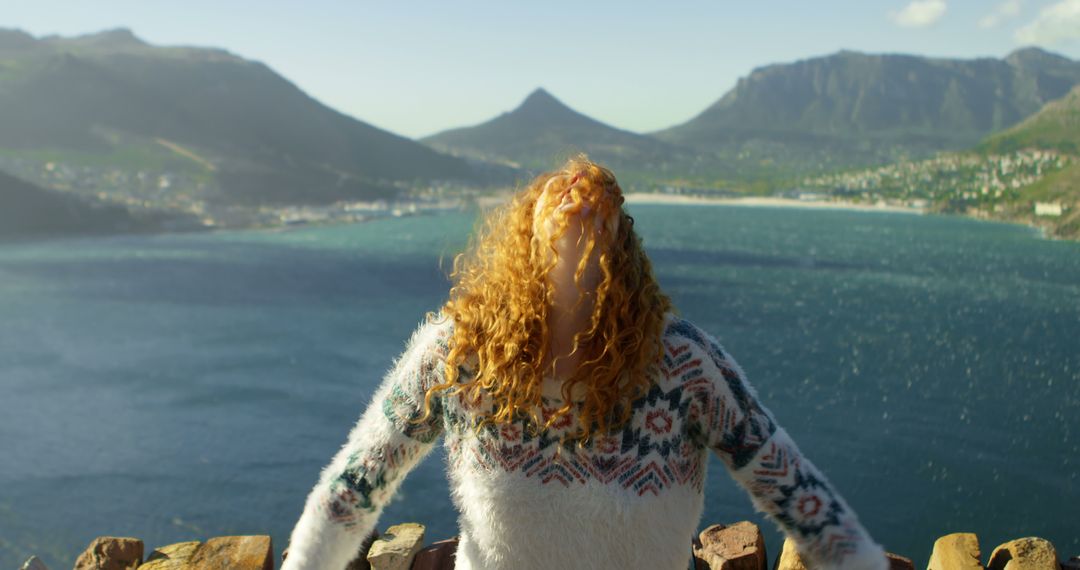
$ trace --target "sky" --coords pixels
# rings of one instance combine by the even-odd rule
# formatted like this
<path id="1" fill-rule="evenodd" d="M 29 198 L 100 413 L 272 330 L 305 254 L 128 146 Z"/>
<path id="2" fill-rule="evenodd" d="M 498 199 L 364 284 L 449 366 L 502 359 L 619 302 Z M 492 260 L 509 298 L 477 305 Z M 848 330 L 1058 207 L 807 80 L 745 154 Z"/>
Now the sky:
<path id="1" fill-rule="evenodd" d="M 36 36 L 57 34 L 70 37 L 124 26 L 151 44 L 218 47 L 263 62 L 326 105 L 391 132 L 417 139 L 447 129 L 477 124 L 516 107 L 532 91 L 541 86 L 574 109 L 613 126 L 636 132 L 650 132 L 686 122 L 710 105 L 756 67 L 825 55 L 844 49 L 875 53 L 903 53 L 952 58 L 1001 57 L 1022 46 L 1035 45 L 1080 60 L 1080 0 L 841 0 L 748 2 L 741 0 L 606 1 L 418 0 L 403 2 L 357 0 L 185 0 L 0 0 L 0 27 L 21 29 Z"/>

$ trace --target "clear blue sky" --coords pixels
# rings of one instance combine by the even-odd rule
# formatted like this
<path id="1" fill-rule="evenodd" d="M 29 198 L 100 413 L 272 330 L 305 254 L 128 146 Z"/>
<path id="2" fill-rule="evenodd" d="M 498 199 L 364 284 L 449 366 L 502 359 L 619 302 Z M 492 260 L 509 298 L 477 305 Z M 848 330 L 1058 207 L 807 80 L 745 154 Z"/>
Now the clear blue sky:
<path id="1" fill-rule="evenodd" d="M 18 28 L 39 36 L 49 34 L 76 35 L 125 26 L 151 44 L 217 46 L 247 58 L 261 60 L 325 104 L 392 132 L 413 137 L 480 122 L 515 107 L 531 91 L 540 85 L 577 110 L 615 126 L 642 133 L 684 122 L 706 108 L 753 68 L 770 63 L 791 61 L 846 49 L 953 57 L 1002 56 L 1022 45 L 1035 44 L 1080 60 L 1080 0 L 845 0 L 752 2 L 721 0 L 655 2 L 558 0 L 530 3 L 502 0 L 415 1 L 311 0 L 304 2 L 272 0 L 193 0 L 170 2 L 154 0 L 0 0 L 0 27 Z"/>

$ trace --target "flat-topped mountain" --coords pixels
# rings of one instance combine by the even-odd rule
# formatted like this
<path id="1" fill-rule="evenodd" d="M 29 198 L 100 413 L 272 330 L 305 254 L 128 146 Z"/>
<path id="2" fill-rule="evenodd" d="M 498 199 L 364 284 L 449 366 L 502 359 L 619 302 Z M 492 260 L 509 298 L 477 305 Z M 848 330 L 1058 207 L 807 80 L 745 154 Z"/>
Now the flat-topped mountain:
<path id="1" fill-rule="evenodd" d="M 686 123 L 655 133 L 662 140 L 712 151 L 722 160 L 740 156 L 749 161 L 767 160 L 797 171 L 827 170 L 845 166 L 879 163 L 906 156 L 926 156 L 940 150 L 969 148 L 990 134 L 1018 123 L 1050 101 L 1061 97 L 1080 82 L 1080 63 L 1036 48 L 1015 51 L 1004 59 L 983 58 L 967 60 L 844 51 L 832 55 L 758 68 L 707 109 Z"/>
<path id="2" fill-rule="evenodd" d="M 38 39 L 18 30 L 0 30 L 0 154 L 13 160 L 48 154 L 66 162 L 90 161 L 103 168 L 113 166 L 139 170 L 176 170 L 199 182 L 205 199 L 248 204 L 311 203 L 392 196 L 403 186 L 419 181 L 448 180 L 475 182 L 479 174 L 464 160 L 442 154 L 411 140 L 379 129 L 326 107 L 263 64 L 217 49 L 151 46 L 123 29 L 72 38 L 50 36 Z"/>
<path id="3" fill-rule="evenodd" d="M 615 128 L 587 116 L 569 107 L 541 87 L 534 91 L 516 108 L 479 125 L 449 130 L 421 139 L 434 148 L 460 155 L 536 169 L 550 168 L 574 152 L 586 152 L 594 159 L 622 170 L 643 170 L 654 169 L 678 155 L 688 151 L 650 137 Z"/>

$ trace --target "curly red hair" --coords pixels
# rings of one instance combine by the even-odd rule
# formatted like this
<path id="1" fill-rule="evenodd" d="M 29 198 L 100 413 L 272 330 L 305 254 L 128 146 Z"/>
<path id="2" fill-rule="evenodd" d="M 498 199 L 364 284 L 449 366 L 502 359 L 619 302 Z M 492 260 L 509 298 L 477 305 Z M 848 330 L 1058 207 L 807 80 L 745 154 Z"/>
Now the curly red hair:
<path id="1" fill-rule="evenodd" d="M 539 175 L 506 205 L 488 215 L 468 251 L 455 258 L 450 295 L 442 310 L 443 317 L 454 320 L 443 382 L 429 389 L 424 398 L 425 417 L 431 414 L 431 399 L 437 392 L 449 390 L 477 403 L 486 396 L 494 404 L 490 412 L 478 415 L 476 426 L 509 423 L 524 413 L 546 428 L 571 411 L 574 385 L 583 384 L 585 397 L 578 415 L 581 427 L 574 438 L 588 439 L 595 431 L 603 433 L 624 425 L 630 414 L 630 402 L 644 394 L 651 384 L 652 368 L 658 365 L 663 353 L 661 339 L 664 317 L 672 305 L 653 277 L 651 264 L 623 206 L 622 191 L 611 171 L 580 156 L 569 160 L 561 169 Z M 573 276 L 579 287 L 579 304 L 586 294 L 592 295 L 592 311 L 589 326 L 573 338 L 573 353 L 580 352 L 579 367 L 561 384 L 564 406 L 542 421 L 539 416 L 542 380 L 554 371 L 547 319 L 554 294 L 546 276 L 556 264 L 555 241 L 569 223 L 567 216 L 555 213 L 559 200 L 543 200 L 540 215 L 553 219 L 557 230 L 545 239 L 534 234 L 534 211 L 543 192 L 569 195 L 578 208 L 585 202 L 592 207 L 589 216 L 581 219 L 584 252 Z M 581 279 L 594 249 L 602 277 L 595 291 L 581 291 Z M 458 370 L 469 360 L 471 370 L 464 376 Z M 584 232 L 584 224 L 595 228 Z"/>

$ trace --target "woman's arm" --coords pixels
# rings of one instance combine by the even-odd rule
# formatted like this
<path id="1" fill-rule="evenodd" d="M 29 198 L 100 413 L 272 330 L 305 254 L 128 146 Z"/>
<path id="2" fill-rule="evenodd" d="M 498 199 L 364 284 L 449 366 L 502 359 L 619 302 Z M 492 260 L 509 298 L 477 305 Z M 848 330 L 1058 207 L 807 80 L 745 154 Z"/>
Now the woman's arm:
<path id="1" fill-rule="evenodd" d="M 711 336 L 684 322 L 682 331 L 700 362 L 703 381 L 686 383 L 693 392 L 690 414 L 693 435 L 722 459 L 732 477 L 750 494 L 755 507 L 773 519 L 788 537 L 794 540 L 801 555 L 811 568 L 884 570 L 889 567 L 884 551 L 860 524 L 854 512 L 815 466 L 803 455 L 784 429 L 777 424 L 769 411 L 762 406 L 739 366 Z"/>
<path id="2" fill-rule="evenodd" d="M 318 482 L 307 498 L 303 512 L 291 535 L 288 556 L 281 570 L 343 570 L 356 555 L 361 544 L 374 528 L 383 508 L 393 495 L 406 474 L 432 449 L 443 429 L 441 408 L 433 398 L 431 415 L 424 423 L 416 424 L 409 421 L 422 415 L 424 394 L 427 388 L 441 381 L 445 326 L 429 323 L 423 325 L 414 333 L 405 351 L 377 389 L 372 401 L 351 432 L 346 443 L 322 472 Z"/>

